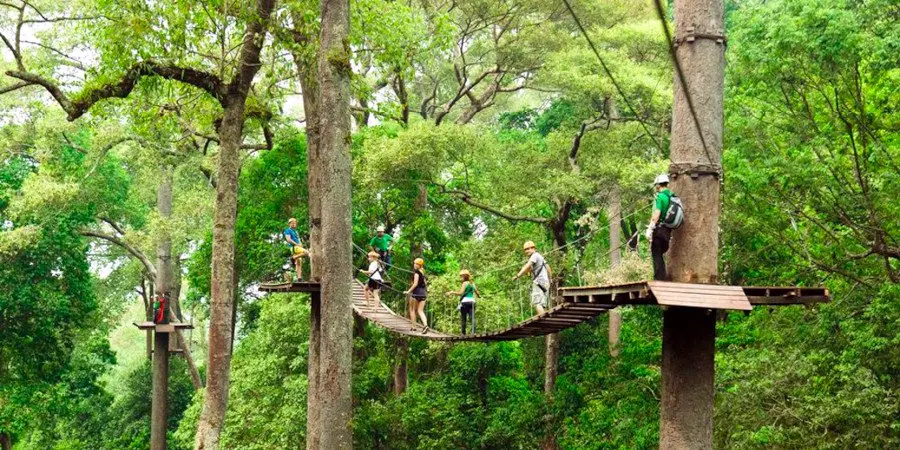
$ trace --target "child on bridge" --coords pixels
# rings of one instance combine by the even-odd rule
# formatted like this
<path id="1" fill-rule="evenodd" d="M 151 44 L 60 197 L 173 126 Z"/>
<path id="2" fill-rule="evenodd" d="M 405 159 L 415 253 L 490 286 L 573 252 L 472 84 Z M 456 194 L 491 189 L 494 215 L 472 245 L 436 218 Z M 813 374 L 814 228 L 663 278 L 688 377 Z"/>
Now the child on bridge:
<path id="1" fill-rule="evenodd" d="M 531 303 L 536 309 L 538 315 L 543 315 L 548 304 L 551 272 L 549 266 L 542 255 L 536 251 L 536 244 L 532 241 L 526 241 L 523 246 L 525 252 L 529 259 L 520 270 L 513 278 L 513 282 L 526 273 L 532 274 L 532 282 Z"/>
<path id="2" fill-rule="evenodd" d="M 379 254 L 373 251 L 367 254 L 369 265 L 368 270 L 360 269 L 360 272 L 368 276 L 368 280 L 365 287 L 364 296 L 366 305 L 376 310 L 380 303 L 380 291 L 383 283 L 383 279 L 382 275 L 383 269 L 379 260 Z M 369 301 L 374 298 L 374 305 Z"/>
<path id="3" fill-rule="evenodd" d="M 475 307 L 476 297 L 481 297 L 480 293 L 471 279 L 471 273 L 467 270 L 463 269 L 458 273 L 462 282 L 460 291 L 455 291 L 447 292 L 447 296 L 460 296 L 460 302 L 458 308 L 461 314 L 461 331 L 462 335 L 466 335 L 467 318 L 471 323 L 471 333 L 475 334 Z"/>

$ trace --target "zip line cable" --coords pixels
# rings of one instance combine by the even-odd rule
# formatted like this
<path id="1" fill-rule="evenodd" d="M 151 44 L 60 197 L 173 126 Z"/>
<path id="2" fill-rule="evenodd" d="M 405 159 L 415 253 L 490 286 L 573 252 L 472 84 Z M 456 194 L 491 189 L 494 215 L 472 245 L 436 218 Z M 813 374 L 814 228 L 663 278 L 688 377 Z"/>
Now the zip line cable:
<path id="1" fill-rule="evenodd" d="M 646 133 L 656 144 L 660 151 L 665 150 L 661 143 L 654 134 L 650 132 L 646 123 L 638 114 L 636 110 L 632 105 L 628 98 L 608 67 L 574 11 L 568 0 L 562 0 L 575 22 L 578 28 L 588 43 L 593 52 L 599 61 L 602 68 L 631 112 L 640 123 Z"/>
<path id="2" fill-rule="evenodd" d="M 657 15 L 661 23 L 664 35 L 666 39 L 670 55 L 677 75 L 684 92 L 690 113 L 692 117 L 703 148 L 710 164 L 715 164 L 710 153 L 696 112 L 690 90 L 685 76 L 675 49 L 674 43 L 667 22 L 661 0 L 654 0 L 655 7 Z"/>

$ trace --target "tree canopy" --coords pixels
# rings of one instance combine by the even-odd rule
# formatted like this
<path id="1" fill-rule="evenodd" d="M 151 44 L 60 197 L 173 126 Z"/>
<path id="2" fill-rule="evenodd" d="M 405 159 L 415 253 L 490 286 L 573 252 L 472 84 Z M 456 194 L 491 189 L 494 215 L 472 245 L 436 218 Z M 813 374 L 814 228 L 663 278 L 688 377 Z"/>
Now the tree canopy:
<path id="1" fill-rule="evenodd" d="M 290 277 L 292 267 L 283 235 L 289 217 L 298 218 L 301 241 L 310 244 L 321 231 L 321 149 L 334 130 L 319 127 L 332 111 L 322 108 L 322 59 L 338 78 L 348 76 L 351 169 L 352 244 L 365 250 L 378 225 L 396 238 L 384 302 L 402 315 L 413 259 L 425 259 L 430 327 L 455 334 L 459 326 L 458 299 L 444 294 L 460 288 L 459 270 L 468 269 L 482 294 L 477 310 L 478 331 L 499 330 L 533 315 L 527 284 L 510 280 L 523 263 L 522 242 L 535 241 L 562 284 L 618 283 L 650 278 L 649 248 L 640 233 L 649 218 L 653 176 L 667 171 L 674 82 L 668 49 L 653 4 L 586 0 L 570 2 L 616 82 L 609 78 L 562 3 L 530 0 L 393 1 L 361 0 L 350 3 L 349 35 L 323 50 L 319 1 L 194 2 L 0 0 L 0 442 L 3 450 L 148 448 L 150 436 L 151 344 L 131 323 L 148 319 L 163 271 L 173 271 L 166 290 L 173 299 L 173 318 L 195 325 L 180 337 L 191 352 L 172 357 L 167 430 L 170 448 L 192 448 L 204 423 L 218 428 L 220 448 L 294 448 L 306 445 L 311 306 L 307 294 L 262 295 L 258 283 Z M 716 325 L 715 444 L 716 448 L 900 448 L 900 286 L 900 45 L 899 9 L 891 0 L 733 0 L 726 2 L 727 59 L 719 272 L 723 284 L 826 286 L 834 300 L 814 307 L 757 308 L 749 314 L 722 313 Z M 557 377 L 551 395 L 544 389 L 545 345 L 543 340 L 454 345 L 413 338 L 405 340 L 357 319 L 352 345 L 352 440 L 359 448 L 655 448 L 659 443 L 662 313 L 655 308 L 624 307 L 618 354 L 610 354 L 607 315 L 560 333 Z M 355 250 L 351 263 L 362 269 L 365 257 Z"/>

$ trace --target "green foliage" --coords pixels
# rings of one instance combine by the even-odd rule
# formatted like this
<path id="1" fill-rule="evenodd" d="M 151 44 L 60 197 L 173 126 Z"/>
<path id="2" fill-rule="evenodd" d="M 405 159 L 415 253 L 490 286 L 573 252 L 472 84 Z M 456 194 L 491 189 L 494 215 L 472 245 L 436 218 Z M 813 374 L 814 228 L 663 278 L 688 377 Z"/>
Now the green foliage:
<path id="1" fill-rule="evenodd" d="M 259 318 L 253 330 L 242 341 L 233 356 L 229 406 L 222 442 L 223 447 L 249 449 L 294 448 L 302 446 L 305 438 L 307 374 L 306 357 L 308 353 L 309 320 L 308 297 L 299 295 L 269 297 L 261 301 Z M 174 438 L 179 448 L 191 448 L 202 401 L 202 391 L 191 402 Z"/>
<path id="2" fill-rule="evenodd" d="M 355 445 L 366 448 L 534 448 L 542 438 L 541 425 L 543 410 L 542 395 L 521 375 L 521 356 L 516 343 L 489 345 L 477 344 L 455 346 L 446 356 L 447 371 L 440 376 L 413 383 L 405 394 L 382 403 L 371 401 L 361 404 L 354 422 Z"/>
<path id="3" fill-rule="evenodd" d="M 897 53 L 886 54 L 883 50 L 896 45 L 900 30 L 885 26 L 881 19 L 888 8 L 885 3 L 862 4 L 837 0 L 806 2 L 786 0 L 740 4 L 728 20 L 732 27 L 727 98 L 728 138 L 725 162 L 730 169 L 726 190 L 724 268 L 728 278 L 735 284 L 819 284 L 824 281 L 835 297 L 832 303 L 813 310 L 786 308 L 756 312 L 746 318 L 731 315 L 719 340 L 716 446 L 735 448 L 843 448 L 850 446 L 885 448 L 897 446 L 897 379 L 896 324 L 900 321 L 896 285 L 897 259 L 881 253 L 877 241 L 895 241 L 898 187 L 896 165 L 898 112 L 883 87 L 895 84 Z"/>
<path id="4" fill-rule="evenodd" d="M 109 412 L 110 421 L 107 425 L 103 448 L 116 449 L 140 449 L 149 447 L 150 437 L 150 424 L 152 389 L 152 369 L 150 360 L 146 360 L 126 376 L 123 392 L 117 392 L 117 398 L 110 407 Z M 191 399 L 194 389 L 187 371 L 187 366 L 183 358 L 172 356 L 169 364 L 168 417 L 167 427 L 171 435 L 176 430 Z"/>
<path id="5" fill-rule="evenodd" d="M 644 247 L 610 269 L 607 209 L 616 189 L 628 223 L 644 221 L 653 176 L 667 169 L 665 142 L 671 118 L 672 69 L 654 12 L 643 3 L 587 0 L 574 5 L 634 110 L 628 107 L 558 4 L 534 0 L 405 2 L 370 0 L 353 3 L 351 54 L 338 56 L 340 65 L 354 68 L 353 242 L 364 248 L 378 224 L 396 236 L 395 265 L 405 268 L 421 253 L 429 283 L 428 316 L 432 328 L 455 333 L 460 323 L 456 298 L 444 294 L 459 287 L 458 269 L 470 269 L 482 295 L 477 308 L 479 331 L 502 329 L 531 315 L 527 284 L 509 281 L 524 261 L 520 243 L 533 239 L 566 283 L 617 283 L 647 278 L 648 266 Z M 787 307 L 728 315 L 717 328 L 716 448 L 898 448 L 900 279 L 898 203 L 900 41 L 896 6 L 889 0 L 746 0 L 726 5 L 728 34 L 721 277 L 732 285 L 827 285 L 834 302 L 812 308 Z M 125 230 L 117 236 L 153 260 L 156 240 L 169 236 L 185 276 L 183 305 L 202 330 L 209 297 L 215 142 L 206 142 L 221 114 L 217 101 L 193 88 L 149 76 L 137 83 L 129 99 L 105 101 L 72 125 L 26 88 L 2 99 L 0 175 L 0 430 L 12 437 L 17 449 L 146 448 L 149 431 L 149 365 L 115 361 L 107 339 L 123 311 L 142 311 L 133 291 L 147 275 L 128 252 L 101 240 L 85 240 L 84 231 L 114 233 L 110 221 Z M 543 395 L 543 339 L 457 346 L 409 339 L 409 388 L 402 396 L 393 394 L 393 368 L 399 361 L 398 338 L 370 324 L 357 324 L 353 362 L 354 442 L 359 448 L 537 448 L 552 434 L 562 448 L 653 448 L 658 446 L 661 312 L 653 308 L 624 309 L 620 356 L 609 356 L 606 317 L 564 332 L 554 401 Z M 304 134 L 288 125 L 298 118 L 277 108 L 296 90 L 296 71 L 315 65 L 318 2 L 280 2 L 248 111 L 272 111 L 275 148 L 243 153 L 237 225 L 238 322 L 223 448 L 302 448 L 305 437 L 309 313 L 305 296 L 254 297 L 252 286 L 283 271 L 287 256 L 281 233 L 289 216 L 299 218 L 299 234 L 307 243 L 307 148 Z M 85 78 L 64 76 L 62 88 L 78 100 L 139 62 L 152 59 L 234 78 L 233 60 L 253 3 L 99 1 L 31 2 L 48 17 L 95 15 L 103 19 L 53 22 L 36 31 L 24 55 L 28 68 L 48 78 L 68 74 L 73 62 L 60 53 L 89 54 Z M 172 448 L 191 448 L 204 392 L 194 393 L 181 359 L 172 358 L 169 431 Z M 175 213 L 167 219 L 154 212 L 163 166 L 173 175 Z M 568 252 L 555 252 L 547 223 L 569 204 L 563 230 Z M 112 334 L 115 345 L 142 356 L 144 342 Z M 245 143 L 260 142 L 258 119 L 248 120 Z M 389 290 L 384 299 L 396 311 L 405 311 L 405 298 Z M 406 289 L 409 273 L 389 269 L 395 288 Z M 17 14 L 0 17 L 4 30 Z"/>
<path id="6" fill-rule="evenodd" d="M 0 420 L 4 432 L 12 434 L 14 441 L 19 441 L 16 448 L 29 449 L 83 449 L 106 448 L 103 435 L 110 417 L 107 409 L 112 401 L 112 396 L 104 390 L 104 386 L 99 380 L 102 375 L 115 360 L 104 336 L 99 333 L 80 335 L 75 342 L 66 366 L 58 370 L 54 380 L 24 382 L 18 379 L 16 383 L 4 385 L 0 392 L 0 403 L 5 403 L 4 413 L 0 413 Z"/>

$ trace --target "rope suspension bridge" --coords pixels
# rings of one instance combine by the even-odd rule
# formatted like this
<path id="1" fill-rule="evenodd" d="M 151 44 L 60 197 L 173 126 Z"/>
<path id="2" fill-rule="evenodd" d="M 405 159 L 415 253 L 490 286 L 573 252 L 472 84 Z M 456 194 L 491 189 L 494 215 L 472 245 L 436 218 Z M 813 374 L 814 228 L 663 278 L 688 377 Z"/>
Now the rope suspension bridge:
<path id="1" fill-rule="evenodd" d="M 499 331 L 468 335 L 449 334 L 425 328 L 396 313 L 383 303 L 374 308 L 366 304 L 363 295 L 363 286 L 358 281 L 354 284 L 352 300 L 353 311 L 359 316 L 395 334 L 419 337 L 432 340 L 457 342 L 470 341 L 484 342 L 516 340 L 556 333 L 588 321 L 616 307 L 630 305 L 660 306 L 665 307 L 676 306 L 708 309 L 739 310 L 750 311 L 754 305 L 779 305 L 806 304 L 826 302 L 831 298 L 826 288 L 792 287 L 746 287 L 667 282 L 663 281 L 643 281 L 619 285 L 563 287 L 559 289 L 560 304 L 547 311 Z M 319 284 L 314 282 L 288 282 L 284 283 L 267 283 L 260 286 L 261 291 L 275 293 L 319 293 Z"/>
<path id="2" fill-rule="evenodd" d="M 520 284 L 518 291 L 517 312 L 513 307 L 506 310 L 507 327 L 496 331 L 460 335 L 433 329 L 413 322 L 402 313 L 398 314 L 382 298 L 376 308 L 366 303 L 363 283 L 354 279 L 352 294 L 352 307 L 356 315 L 395 334 L 419 337 L 431 340 L 454 342 L 486 342 L 516 340 L 556 333 L 591 320 L 616 307 L 634 305 L 669 307 L 674 306 L 695 308 L 750 311 L 754 305 L 782 305 L 818 303 L 830 301 L 830 295 L 825 288 L 729 286 L 658 281 L 648 281 L 600 286 L 582 286 L 560 287 L 551 298 L 551 307 L 543 314 L 525 317 L 532 306 L 525 300 L 527 293 Z M 320 288 L 318 282 L 264 282 L 259 287 L 259 291 L 273 293 L 310 293 L 317 300 Z M 559 253 L 569 247 L 591 238 L 609 226 L 605 225 L 589 231 L 579 238 L 551 250 L 545 256 Z M 517 262 L 483 271 L 480 278 L 520 267 L 522 262 Z M 405 304 L 408 295 L 387 281 L 381 288 L 398 295 Z M 443 313 L 441 319 L 455 315 L 455 309 L 443 307 L 444 302 L 429 300 L 429 304 L 436 305 Z M 410 275 L 415 272 L 383 261 L 384 267 Z M 354 251 L 363 258 L 368 252 L 354 242 Z M 641 208 L 621 218 L 626 219 L 642 212 L 648 208 Z M 622 246 L 639 237 L 636 231 Z M 435 318 L 433 313 L 429 321 L 434 326 Z"/>

